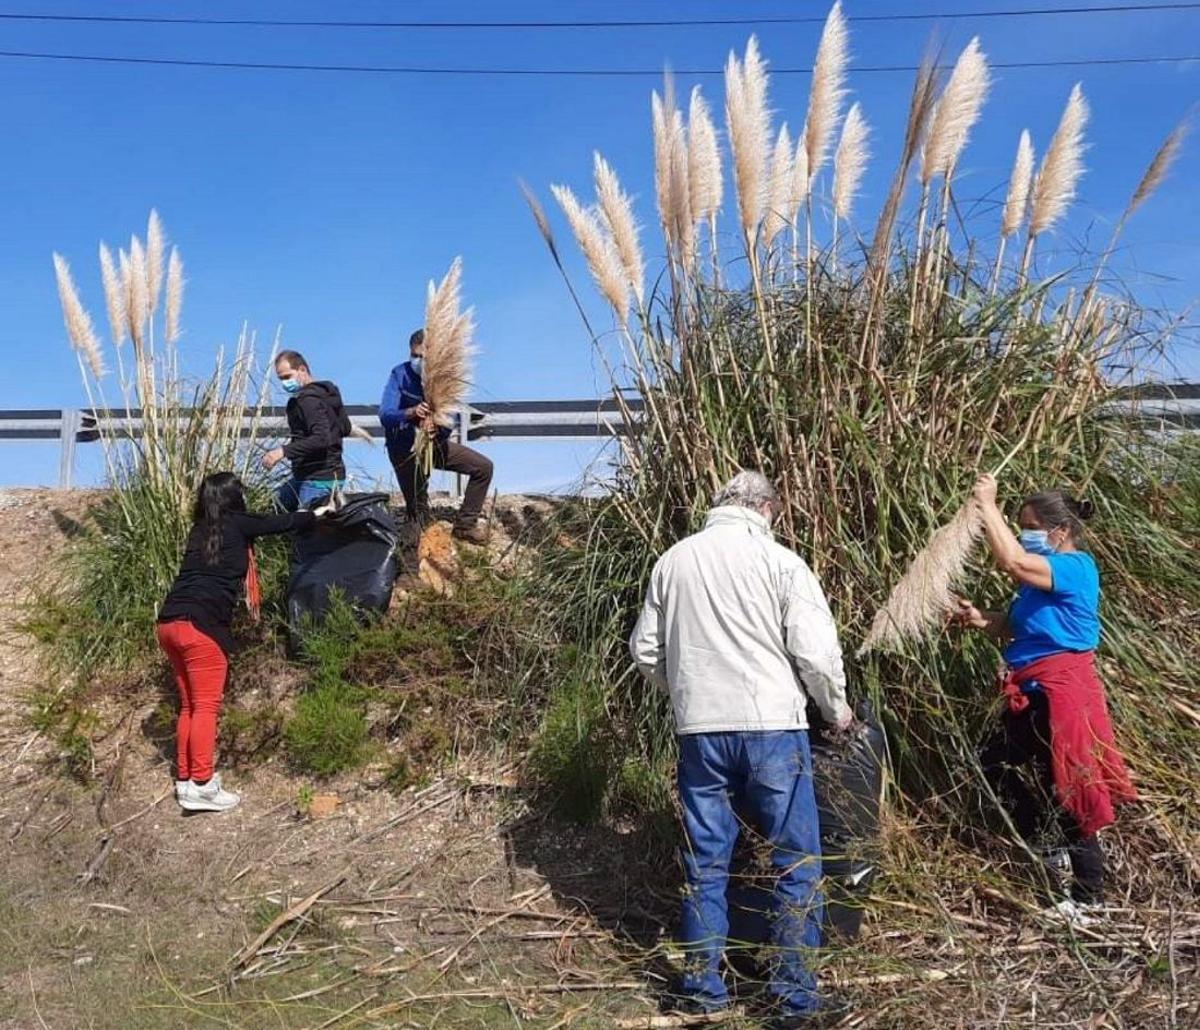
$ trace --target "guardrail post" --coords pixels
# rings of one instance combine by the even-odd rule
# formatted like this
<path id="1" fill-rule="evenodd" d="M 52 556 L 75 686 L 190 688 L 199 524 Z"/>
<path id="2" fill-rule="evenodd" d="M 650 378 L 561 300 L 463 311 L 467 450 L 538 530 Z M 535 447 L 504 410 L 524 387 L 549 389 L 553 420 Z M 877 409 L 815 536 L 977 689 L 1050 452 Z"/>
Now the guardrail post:
<path id="1" fill-rule="evenodd" d="M 463 406 L 458 412 L 454 433 L 457 443 L 463 446 L 467 445 L 469 439 L 470 409 Z M 463 495 L 463 477 L 456 473 L 452 476 L 451 491 L 451 497 L 456 503 L 460 501 Z"/>
<path id="2" fill-rule="evenodd" d="M 81 424 L 81 415 L 77 409 L 62 409 L 60 419 L 60 456 L 59 487 L 66 490 L 72 487 L 75 462 L 76 440 Z"/>

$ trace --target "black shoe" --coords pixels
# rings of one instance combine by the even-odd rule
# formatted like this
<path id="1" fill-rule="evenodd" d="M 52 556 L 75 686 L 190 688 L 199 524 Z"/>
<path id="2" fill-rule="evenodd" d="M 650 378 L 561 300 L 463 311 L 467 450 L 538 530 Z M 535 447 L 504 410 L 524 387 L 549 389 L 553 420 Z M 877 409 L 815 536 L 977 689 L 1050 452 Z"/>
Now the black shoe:
<path id="1" fill-rule="evenodd" d="M 455 526 L 452 532 L 452 536 L 457 539 L 481 546 L 486 545 L 490 538 L 490 532 L 486 525 L 474 520 L 474 522 L 460 524 Z"/>
<path id="2" fill-rule="evenodd" d="M 716 1004 L 706 1001 L 695 996 L 675 993 L 668 993 L 663 996 L 659 1006 L 660 1012 L 665 1015 L 670 1014 L 692 1016 L 716 1015 L 729 1009 L 728 1003 L 722 1004 Z"/>
<path id="3" fill-rule="evenodd" d="M 839 1026 L 846 1016 L 850 1014 L 852 1007 L 845 999 L 823 999 L 820 1008 L 810 1012 L 800 1013 L 775 1010 L 775 1014 L 766 1021 L 766 1026 L 773 1030 L 822 1030 Z"/>

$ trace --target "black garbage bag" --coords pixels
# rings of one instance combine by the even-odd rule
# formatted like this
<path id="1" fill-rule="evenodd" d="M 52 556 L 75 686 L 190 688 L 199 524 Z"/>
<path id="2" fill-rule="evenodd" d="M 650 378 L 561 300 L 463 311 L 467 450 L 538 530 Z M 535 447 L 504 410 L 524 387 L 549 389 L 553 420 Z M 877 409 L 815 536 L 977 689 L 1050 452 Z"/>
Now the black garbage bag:
<path id="1" fill-rule="evenodd" d="M 387 508 L 388 495 L 382 493 L 348 494 L 339 510 L 319 520 L 313 528 L 294 537 L 292 563 L 287 598 L 289 627 L 294 647 L 304 626 L 318 623 L 328 610 L 333 595 L 341 596 L 356 609 L 365 613 L 387 611 L 397 575 L 397 564 L 394 552 L 399 536 L 397 524 Z"/>
<path id="2" fill-rule="evenodd" d="M 813 761 L 814 788 L 821 825 L 825 936 L 828 943 L 853 940 L 859 934 L 867 896 L 878 869 L 878 841 L 880 802 L 886 757 L 886 739 L 870 708 L 865 702 L 856 713 L 863 724 L 851 740 L 837 744 L 817 716 L 811 720 L 810 739 Z M 738 961 L 767 941 L 774 876 L 755 849 L 754 834 L 742 833 L 733 857 L 727 899 L 729 908 L 731 960 Z"/>

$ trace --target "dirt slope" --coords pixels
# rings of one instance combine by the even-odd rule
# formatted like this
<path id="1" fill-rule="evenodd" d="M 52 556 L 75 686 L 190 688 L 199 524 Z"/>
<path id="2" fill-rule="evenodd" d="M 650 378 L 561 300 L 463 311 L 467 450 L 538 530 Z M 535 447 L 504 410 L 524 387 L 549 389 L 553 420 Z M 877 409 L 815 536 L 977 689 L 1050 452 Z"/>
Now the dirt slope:
<path id="1" fill-rule="evenodd" d="M 40 677 L 31 647 L 14 631 L 26 587 L 50 562 L 87 509 L 88 493 L 6 490 L 0 496 L 0 829 L 6 855 L 0 880 L 0 1027 L 315 1026 L 357 1005 L 344 1025 L 484 1025 L 553 1010 L 621 967 L 617 948 L 602 927 L 604 904 L 593 919 L 563 894 L 600 898 L 588 885 L 593 876 L 606 897 L 638 897 L 639 885 L 620 883 L 621 839 L 583 836 L 533 817 L 509 770 L 477 763 L 396 796 L 378 785 L 378 769 L 317 785 L 294 777 L 277 761 L 230 780 L 245 802 L 227 816 L 183 816 L 170 796 L 169 744 L 152 718 L 158 696 L 139 698 L 96 748 L 97 779 L 86 787 L 63 776 L 51 745 L 31 730 L 24 698 Z M 234 958 L 282 912 L 322 888 L 325 894 L 238 965 Z M 650 1008 L 635 989 L 606 990 L 600 1010 Z M 299 813 L 308 807 L 333 811 L 320 819 Z M 406 1000 L 421 993 L 440 996 L 427 1001 Z"/>
<path id="2" fill-rule="evenodd" d="M 162 698 L 154 689 L 128 697 L 95 734 L 95 776 L 85 784 L 66 776 L 54 748 L 29 723 L 27 694 L 50 686 L 16 627 L 27 587 L 47 573 L 67 538 L 87 516 L 87 492 L 0 491 L 0 971 L 0 1030 L 88 1027 L 592 1027 L 676 1025 L 650 1019 L 674 954 L 664 943 L 677 909 L 675 865 L 656 859 L 637 827 L 580 829 L 557 820 L 504 764 L 478 755 L 423 786 L 392 794 L 374 768 L 318 784 L 294 775 L 280 758 L 228 778 L 245 802 L 227 816 L 183 816 L 170 796 L 170 731 L 155 714 Z M 1140 880 L 1117 837 L 1112 914 L 1103 927 L 1073 933 L 1039 923 L 992 869 L 914 826 L 897 827 L 890 860 L 858 946 L 831 956 L 821 976 L 856 1002 L 846 1027 L 1200 1027 L 1200 907 L 1192 903 L 1137 905 L 1127 899 Z M 915 847 L 941 870 L 936 896 L 904 873 Z M 513 529 L 545 514 L 538 502 L 518 499 L 503 504 L 496 521 Z M 271 694 L 285 703 L 291 682 L 282 664 Z M 1142 815 L 1126 831 L 1153 839 Z M 415 546 L 407 589 L 419 589 Z M 492 559 L 506 560 L 501 536 Z M 1098 975 L 1078 964 L 1084 954 Z"/>

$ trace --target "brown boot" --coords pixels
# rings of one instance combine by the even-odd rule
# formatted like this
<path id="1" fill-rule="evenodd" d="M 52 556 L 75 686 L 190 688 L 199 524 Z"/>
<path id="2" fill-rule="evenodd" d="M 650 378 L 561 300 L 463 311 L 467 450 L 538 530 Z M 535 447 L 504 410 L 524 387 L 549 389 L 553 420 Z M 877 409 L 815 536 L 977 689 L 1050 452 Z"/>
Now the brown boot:
<path id="1" fill-rule="evenodd" d="M 473 522 L 456 525 L 453 531 L 454 538 L 478 545 L 485 545 L 490 537 L 490 532 L 487 526 L 478 520 Z"/>

